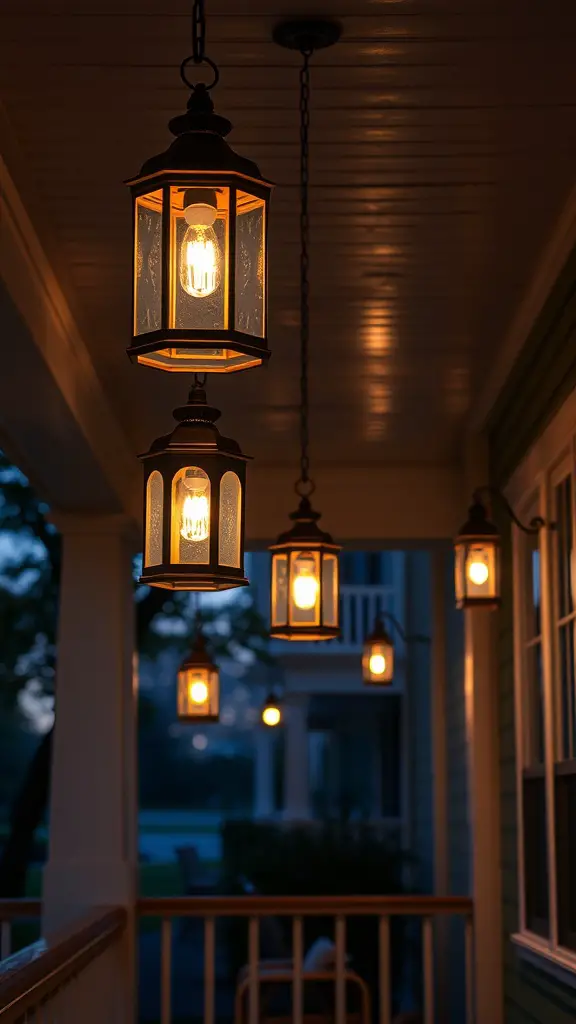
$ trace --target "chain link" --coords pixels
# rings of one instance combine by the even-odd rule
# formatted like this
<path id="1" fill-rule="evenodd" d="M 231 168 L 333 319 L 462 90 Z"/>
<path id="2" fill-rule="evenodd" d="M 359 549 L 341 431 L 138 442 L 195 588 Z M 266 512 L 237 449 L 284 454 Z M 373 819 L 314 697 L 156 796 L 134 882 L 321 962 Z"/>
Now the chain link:
<path id="1" fill-rule="evenodd" d="M 194 64 L 202 64 L 205 58 L 205 38 L 206 30 L 204 6 L 203 0 L 194 0 L 192 14 L 192 37 L 193 59 Z"/>
<path id="2" fill-rule="evenodd" d="M 310 461 L 309 456 L 309 397 L 308 374 L 309 339 L 309 182 L 310 70 L 309 66 L 310 52 L 304 52 L 302 65 L 300 71 L 300 191 L 300 228 L 301 242 L 300 265 L 300 339 L 301 373 L 300 381 L 301 399 L 300 437 L 301 446 L 300 478 L 296 485 L 298 493 L 303 493 L 305 487 L 310 483 L 309 474 Z"/>

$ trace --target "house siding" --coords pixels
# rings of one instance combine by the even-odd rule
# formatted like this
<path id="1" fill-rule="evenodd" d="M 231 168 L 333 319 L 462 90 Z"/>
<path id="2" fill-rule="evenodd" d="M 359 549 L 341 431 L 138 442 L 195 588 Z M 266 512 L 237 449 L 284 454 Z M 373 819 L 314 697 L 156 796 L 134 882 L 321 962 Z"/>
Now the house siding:
<path id="1" fill-rule="evenodd" d="M 502 850 L 502 883 L 504 947 L 505 1024 L 572 1024 L 576 1018 L 576 991 L 553 978 L 550 973 L 522 960 L 510 941 L 510 936 L 519 926 L 516 800 L 513 649 L 512 556 L 509 522 L 502 521 L 502 607 L 499 617 L 498 651 Z M 502 487 L 576 385 L 576 253 L 567 263 L 494 409 L 488 428 L 491 482 Z"/>

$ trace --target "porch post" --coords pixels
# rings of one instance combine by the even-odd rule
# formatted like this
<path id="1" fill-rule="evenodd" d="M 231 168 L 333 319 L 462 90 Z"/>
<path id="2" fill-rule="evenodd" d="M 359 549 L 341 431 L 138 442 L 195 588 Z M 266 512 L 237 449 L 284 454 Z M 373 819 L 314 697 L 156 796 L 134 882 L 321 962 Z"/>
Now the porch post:
<path id="1" fill-rule="evenodd" d="M 447 728 L 446 724 L 447 706 L 447 679 L 446 618 L 447 588 L 446 583 L 447 561 L 445 548 L 431 551 L 432 642 L 431 659 L 431 718 L 432 740 L 433 795 L 434 863 L 434 895 L 445 896 L 449 894 L 448 813 Z M 449 984 L 449 936 L 448 921 L 441 918 L 436 922 L 437 976 L 437 1010 L 439 1019 L 445 1019 L 447 1012 Z"/>
<path id="2" fill-rule="evenodd" d="M 98 907 L 117 905 L 126 907 L 129 913 L 127 937 L 120 954 L 122 960 L 119 1004 L 124 1021 L 134 1018 L 133 916 L 136 893 L 137 832 L 136 763 L 135 746 L 134 611 L 129 523 L 122 515 L 64 516 L 55 520 L 64 537 L 58 637 L 57 692 L 51 782 L 49 858 L 44 877 L 44 935 L 74 923 L 83 913 Z"/>
<path id="3" fill-rule="evenodd" d="M 288 820 L 306 820 L 310 817 L 309 800 L 308 732 L 307 725 L 308 697 L 302 693 L 286 697 L 285 738 L 285 806 L 284 817 Z"/>
<path id="4" fill-rule="evenodd" d="M 465 611 L 465 685 L 467 704 L 471 711 L 470 734 L 470 791 L 473 844 L 472 869 L 474 908 L 474 947 L 476 1024 L 503 1024 L 503 960 L 502 925 L 500 790 L 499 769 L 499 730 L 497 696 L 497 677 L 494 654 L 495 632 L 494 613 L 484 608 Z"/>
<path id="5" fill-rule="evenodd" d="M 274 729 L 264 726 L 260 726 L 254 730 L 255 746 L 254 783 L 254 818 L 258 820 L 269 819 L 274 811 Z"/>

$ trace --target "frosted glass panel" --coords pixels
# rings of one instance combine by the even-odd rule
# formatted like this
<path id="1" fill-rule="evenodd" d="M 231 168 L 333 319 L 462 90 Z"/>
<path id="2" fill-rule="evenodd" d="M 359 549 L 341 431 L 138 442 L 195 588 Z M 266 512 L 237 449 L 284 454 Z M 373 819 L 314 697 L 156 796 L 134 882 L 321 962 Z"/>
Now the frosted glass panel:
<path id="1" fill-rule="evenodd" d="M 134 334 L 139 335 L 160 329 L 161 325 L 162 261 L 162 216 L 161 191 L 136 199 L 136 224 L 135 285 L 136 289 Z"/>
<path id="2" fill-rule="evenodd" d="M 146 492 L 146 522 L 145 555 L 144 566 L 158 565 L 162 563 L 163 504 L 163 480 L 161 474 L 154 470 L 148 478 Z"/>
<path id="3" fill-rule="evenodd" d="M 218 192 L 218 209 L 216 218 L 211 226 L 200 226 L 187 224 L 183 207 L 182 190 L 172 188 L 171 193 L 172 242 L 171 265 L 171 324 L 174 328 L 184 330 L 220 330 L 226 328 L 226 313 L 228 246 L 228 190 Z"/>
<path id="4" fill-rule="evenodd" d="M 265 213 L 264 202 L 244 193 L 239 193 L 237 203 L 236 240 L 236 330 L 259 337 L 264 337 L 264 219 Z"/>
<path id="5" fill-rule="evenodd" d="M 325 626 L 338 627 L 338 561 L 337 556 L 330 554 L 324 554 L 322 562 L 322 603 L 323 623 Z"/>
<path id="6" fill-rule="evenodd" d="M 188 467 L 179 471 L 174 478 L 172 487 L 171 524 L 171 559 L 172 563 L 197 564 L 205 564 L 209 563 L 210 537 L 210 482 L 206 473 L 197 467 Z"/>
<path id="7" fill-rule="evenodd" d="M 219 536 L 219 565 L 240 568 L 240 558 L 241 508 L 241 486 L 238 476 L 230 471 L 223 475 L 220 486 L 220 513 Z"/>
<path id="8" fill-rule="evenodd" d="M 272 625 L 286 625 L 288 620 L 288 577 L 287 572 L 288 562 L 287 555 L 283 554 L 274 554 L 272 560 Z"/>

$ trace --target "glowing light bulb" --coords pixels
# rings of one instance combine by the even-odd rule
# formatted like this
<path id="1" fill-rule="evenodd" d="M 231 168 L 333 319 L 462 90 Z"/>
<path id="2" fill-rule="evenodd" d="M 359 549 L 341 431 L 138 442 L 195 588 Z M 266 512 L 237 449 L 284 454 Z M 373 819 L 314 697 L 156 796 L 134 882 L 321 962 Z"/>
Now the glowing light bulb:
<path id="1" fill-rule="evenodd" d="M 214 293 L 220 282 L 222 258 L 219 243 L 213 226 L 217 213 L 216 207 L 205 203 L 191 203 L 184 208 L 184 217 L 188 226 L 183 238 L 180 251 L 180 285 L 186 293 L 195 298 L 204 298 Z"/>
<path id="2" fill-rule="evenodd" d="M 386 666 L 386 660 L 384 655 L 376 653 L 371 655 L 369 662 L 369 666 L 371 674 L 379 676 L 385 672 Z"/>
<path id="3" fill-rule="evenodd" d="M 275 706 L 268 706 L 263 709 L 262 718 L 265 725 L 272 727 L 278 725 L 280 721 L 281 717 L 280 709 Z"/>
<path id="4" fill-rule="evenodd" d="M 180 534 L 184 540 L 198 542 L 206 540 L 209 535 L 209 522 L 210 508 L 207 494 L 196 491 L 185 496 L 182 506 Z"/>
<path id="5" fill-rule="evenodd" d="M 489 574 L 489 570 L 484 561 L 478 560 L 474 560 L 469 563 L 467 569 L 467 574 L 469 579 L 474 585 L 481 586 L 488 580 Z"/>
<path id="6" fill-rule="evenodd" d="M 292 583 L 292 594 L 295 606 L 302 610 L 310 610 L 315 606 L 317 599 L 319 588 L 319 582 L 316 576 L 314 559 L 304 554 L 297 558 L 294 563 L 294 577 Z"/>
<path id="7" fill-rule="evenodd" d="M 188 693 L 192 704 L 201 705 L 207 702 L 208 696 L 208 688 L 205 682 L 197 680 L 190 683 Z"/>

